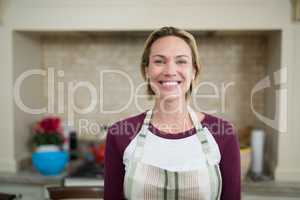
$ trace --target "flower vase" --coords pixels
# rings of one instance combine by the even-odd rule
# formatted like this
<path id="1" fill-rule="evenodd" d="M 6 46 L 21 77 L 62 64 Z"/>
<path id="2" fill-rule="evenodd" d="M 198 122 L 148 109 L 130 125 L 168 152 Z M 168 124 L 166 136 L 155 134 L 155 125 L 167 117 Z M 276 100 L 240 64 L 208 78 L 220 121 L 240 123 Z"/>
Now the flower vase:
<path id="1" fill-rule="evenodd" d="M 35 152 L 57 152 L 61 150 L 59 146 L 57 145 L 50 144 L 48 145 L 41 145 L 37 147 L 36 146 Z"/>
<path id="2" fill-rule="evenodd" d="M 53 176 L 58 175 L 65 169 L 67 162 L 68 164 L 69 157 L 68 153 L 66 151 L 62 151 L 59 146 L 55 145 L 42 145 L 37 147 L 34 153 L 32 153 L 32 163 L 35 169 L 41 174 L 47 176 Z"/>

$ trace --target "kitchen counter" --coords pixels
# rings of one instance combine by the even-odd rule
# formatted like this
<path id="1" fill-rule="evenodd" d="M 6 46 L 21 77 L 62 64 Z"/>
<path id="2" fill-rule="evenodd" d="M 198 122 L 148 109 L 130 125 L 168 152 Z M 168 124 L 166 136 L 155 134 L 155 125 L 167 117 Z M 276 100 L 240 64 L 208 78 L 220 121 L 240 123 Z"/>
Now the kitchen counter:
<path id="1" fill-rule="evenodd" d="M 70 166 L 75 164 L 76 163 L 72 163 L 71 165 L 66 167 L 66 168 L 61 174 L 54 176 L 46 176 L 42 175 L 33 168 L 33 166 L 29 166 L 15 173 L 9 172 L 0 172 L 0 183 L 21 184 L 42 185 L 60 185 L 63 183 L 63 179 L 68 175 L 68 171 L 70 170 Z"/>
<path id="2" fill-rule="evenodd" d="M 70 172 L 74 172 L 75 178 L 72 184 L 80 184 L 85 182 L 88 186 L 88 178 L 76 177 L 76 169 L 82 169 L 78 170 L 84 173 L 87 177 L 92 178 L 91 174 L 85 174 L 86 172 L 90 170 L 82 166 L 83 161 L 73 161 L 66 169 L 64 172 L 59 175 L 55 176 L 44 176 L 40 174 L 31 167 L 25 170 L 16 173 L 0 172 L 0 187 L 5 191 L 4 187 L 11 189 L 13 185 L 18 185 L 18 189 L 14 190 L 19 192 L 10 192 L 16 194 L 20 193 L 24 196 L 26 193 L 25 189 L 22 190 L 23 185 L 27 187 L 30 185 L 36 187 L 44 188 L 45 186 L 54 185 L 63 185 L 66 178 L 70 178 Z M 294 183 L 286 182 L 268 181 L 254 182 L 250 180 L 246 180 L 242 185 L 243 191 L 243 195 L 255 195 L 266 196 L 289 197 L 300 197 L 300 182 Z M 94 180 L 103 181 L 103 177 L 99 176 L 94 176 Z M 33 191 L 32 187 L 28 193 L 32 194 L 38 191 L 43 192 L 42 190 L 37 190 Z M 29 199 L 34 199 L 31 195 Z M 96 182 L 90 181 L 94 184 Z"/>
<path id="3" fill-rule="evenodd" d="M 67 174 L 67 169 L 59 175 L 55 176 L 44 176 L 40 174 L 31 167 L 19 171 L 15 173 L 5 172 L 0 172 L 0 193 L 13 194 L 23 200 L 38 200 L 45 199 L 48 194 L 46 188 L 49 186 L 61 186 L 63 182 L 64 178 Z"/>
<path id="4" fill-rule="evenodd" d="M 295 197 L 299 198 L 300 196 L 300 181 L 296 182 L 287 182 L 271 180 L 269 181 L 258 181 L 256 182 L 249 179 L 247 179 L 242 185 L 243 192 L 244 194 L 253 195 L 267 196 L 278 197 Z"/>
<path id="5" fill-rule="evenodd" d="M 86 162 L 82 160 L 72 161 L 66 168 L 62 173 L 56 176 L 44 176 L 40 174 L 31 166 L 24 168 L 18 172 L 14 173 L 4 172 L 0 172 L 0 192 L 4 193 L 13 194 L 19 197 L 22 197 L 22 200 L 39 200 L 43 199 L 48 198 L 48 193 L 46 188 L 50 186 L 61 186 L 65 185 L 66 181 L 70 184 L 66 186 L 77 185 L 87 185 L 96 184 L 100 186 L 104 186 L 103 176 L 99 174 L 103 172 L 102 168 L 98 169 L 99 170 L 95 169 L 95 164 L 92 162 Z M 95 173 L 95 175 L 92 174 Z"/>
<path id="6" fill-rule="evenodd" d="M 0 172 L 0 183 L 22 184 L 42 185 L 61 185 L 63 182 L 64 177 L 67 175 L 67 172 L 65 171 L 59 175 L 55 176 L 44 176 L 40 174 L 32 168 L 31 169 L 27 169 L 16 173 L 2 172 Z"/>
<path id="7" fill-rule="evenodd" d="M 15 173 L 7 172 L 0 172 L 0 183 L 19 184 L 44 185 L 63 185 L 64 183 L 64 179 L 67 177 L 74 177 L 78 178 L 83 177 L 83 178 L 87 177 L 89 178 L 93 177 L 93 173 L 95 173 L 94 177 L 97 178 L 101 179 L 102 177 L 96 174 L 97 173 L 95 169 L 94 168 L 92 169 L 88 167 L 86 167 L 86 165 L 90 166 L 91 164 L 90 163 L 86 163 L 81 160 L 77 160 L 79 161 L 72 161 L 61 174 L 54 176 L 44 176 L 37 172 L 33 167 L 34 166 L 29 166 L 20 171 Z M 89 172 L 91 173 L 86 173 Z"/>

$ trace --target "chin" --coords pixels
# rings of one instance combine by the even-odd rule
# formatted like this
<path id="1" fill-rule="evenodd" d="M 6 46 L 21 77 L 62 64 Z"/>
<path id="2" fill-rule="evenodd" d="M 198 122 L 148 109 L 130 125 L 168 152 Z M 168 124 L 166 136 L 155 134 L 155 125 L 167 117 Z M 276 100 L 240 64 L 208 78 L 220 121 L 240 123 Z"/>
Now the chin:
<path id="1" fill-rule="evenodd" d="M 158 97 L 157 95 L 157 99 L 159 99 L 161 101 L 165 101 L 167 102 L 181 99 L 185 99 L 185 95 L 183 95 L 179 93 L 161 93 Z"/>

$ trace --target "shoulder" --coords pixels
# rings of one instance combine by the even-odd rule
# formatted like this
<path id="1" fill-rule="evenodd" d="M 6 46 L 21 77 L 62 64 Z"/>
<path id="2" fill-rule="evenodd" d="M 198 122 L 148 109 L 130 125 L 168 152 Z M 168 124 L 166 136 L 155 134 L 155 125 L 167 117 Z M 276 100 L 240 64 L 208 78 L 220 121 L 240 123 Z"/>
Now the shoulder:
<path id="1" fill-rule="evenodd" d="M 107 145 L 111 145 L 118 149 L 121 154 L 122 154 L 130 142 L 138 132 L 140 129 L 146 114 L 146 112 L 141 113 L 121 120 L 114 123 L 108 128 L 106 139 L 106 143 Z"/>
<path id="2" fill-rule="evenodd" d="M 124 119 L 123 119 L 112 124 L 108 129 L 108 134 L 115 135 L 130 135 L 134 134 L 134 132 L 138 131 L 137 129 L 141 127 L 142 124 L 145 117 L 145 112 L 132 116 Z"/>
<path id="3" fill-rule="evenodd" d="M 201 122 L 203 126 L 207 128 L 210 131 L 218 145 L 220 150 L 221 154 L 224 153 L 225 149 L 228 149 L 228 147 L 233 146 L 239 146 L 237 136 L 236 130 L 233 124 L 230 122 L 224 119 L 210 114 L 204 113 L 205 117 L 204 118 Z"/>
<path id="4" fill-rule="evenodd" d="M 234 125 L 230 122 L 224 119 L 210 114 L 204 113 L 204 117 L 201 123 L 210 130 L 211 130 L 213 134 L 217 136 L 226 135 L 231 135 L 235 134 L 235 130 Z"/>

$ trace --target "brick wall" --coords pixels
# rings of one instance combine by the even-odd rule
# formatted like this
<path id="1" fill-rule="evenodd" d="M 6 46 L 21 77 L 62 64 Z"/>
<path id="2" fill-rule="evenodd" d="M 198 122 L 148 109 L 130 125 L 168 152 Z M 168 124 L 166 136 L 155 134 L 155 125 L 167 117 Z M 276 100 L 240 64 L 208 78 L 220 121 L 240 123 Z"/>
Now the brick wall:
<path id="1" fill-rule="evenodd" d="M 132 81 L 133 90 L 132 94 L 145 94 L 146 87 L 142 87 L 137 93 L 138 88 L 143 82 L 139 69 L 141 53 L 146 36 L 142 34 L 132 35 L 124 34 L 98 35 L 81 34 L 83 35 L 49 35 L 41 37 L 44 51 L 43 64 L 45 68 L 55 68 L 55 112 L 67 119 L 68 107 L 68 100 L 67 95 L 69 84 L 81 81 L 89 81 L 97 91 L 97 105 L 93 111 L 86 114 L 74 114 L 75 125 L 89 121 L 89 130 L 81 128 L 81 133 L 92 132 L 97 132 L 97 128 L 93 122 L 99 125 L 108 124 L 123 118 L 137 113 L 150 107 L 153 103 L 146 98 L 138 98 L 138 107 L 134 100 L 130 101 L 131 84 L 128 78 Z M 266 75 L 267 38 L 261 35 L 229 35 L 207 36 L 196 36 L 199 47 L 199 51 L 203 67 L 200 87 L 196 94 L 216 95 L 213 86 L 218 90 L 218 96 L 212 97 L 196 97 L 192 102 L 195 108 L 224 118 L 232 122 L 237 128 L 256 124 L 257 120 L 250 108 L 250 97 L 251 91 L 255 84 Z M 78 108 L 85 108 L 90 102 L 90 97 L 87 89 L 79 88 L 73 97 Z M 264 92 L 262 91 L 254 95 L 254 107 L 258 112 L 262 113 L 264 109 Z M 58 113 L 58 94 L 65 97 L 63 102 L 64 108 L 60 107 L 65 113 Z M 102 80 L 99 73 L 104 70 L 116 70 L 123 73 L 106 73 Z M 104 113 L 103 110 L 107 111 L 118 110 L 126 105 L 130 104 L 122 112 L 112 113 Z M 58 91 L 58 82 L 64 86 L 64 91 Z M 103 88 L 103 96 L 100 92 L 101 87 Z M 48 81 L 45 79 L 45 89 Z M 58 71 L 64 71 L 63 75 Z"/>

